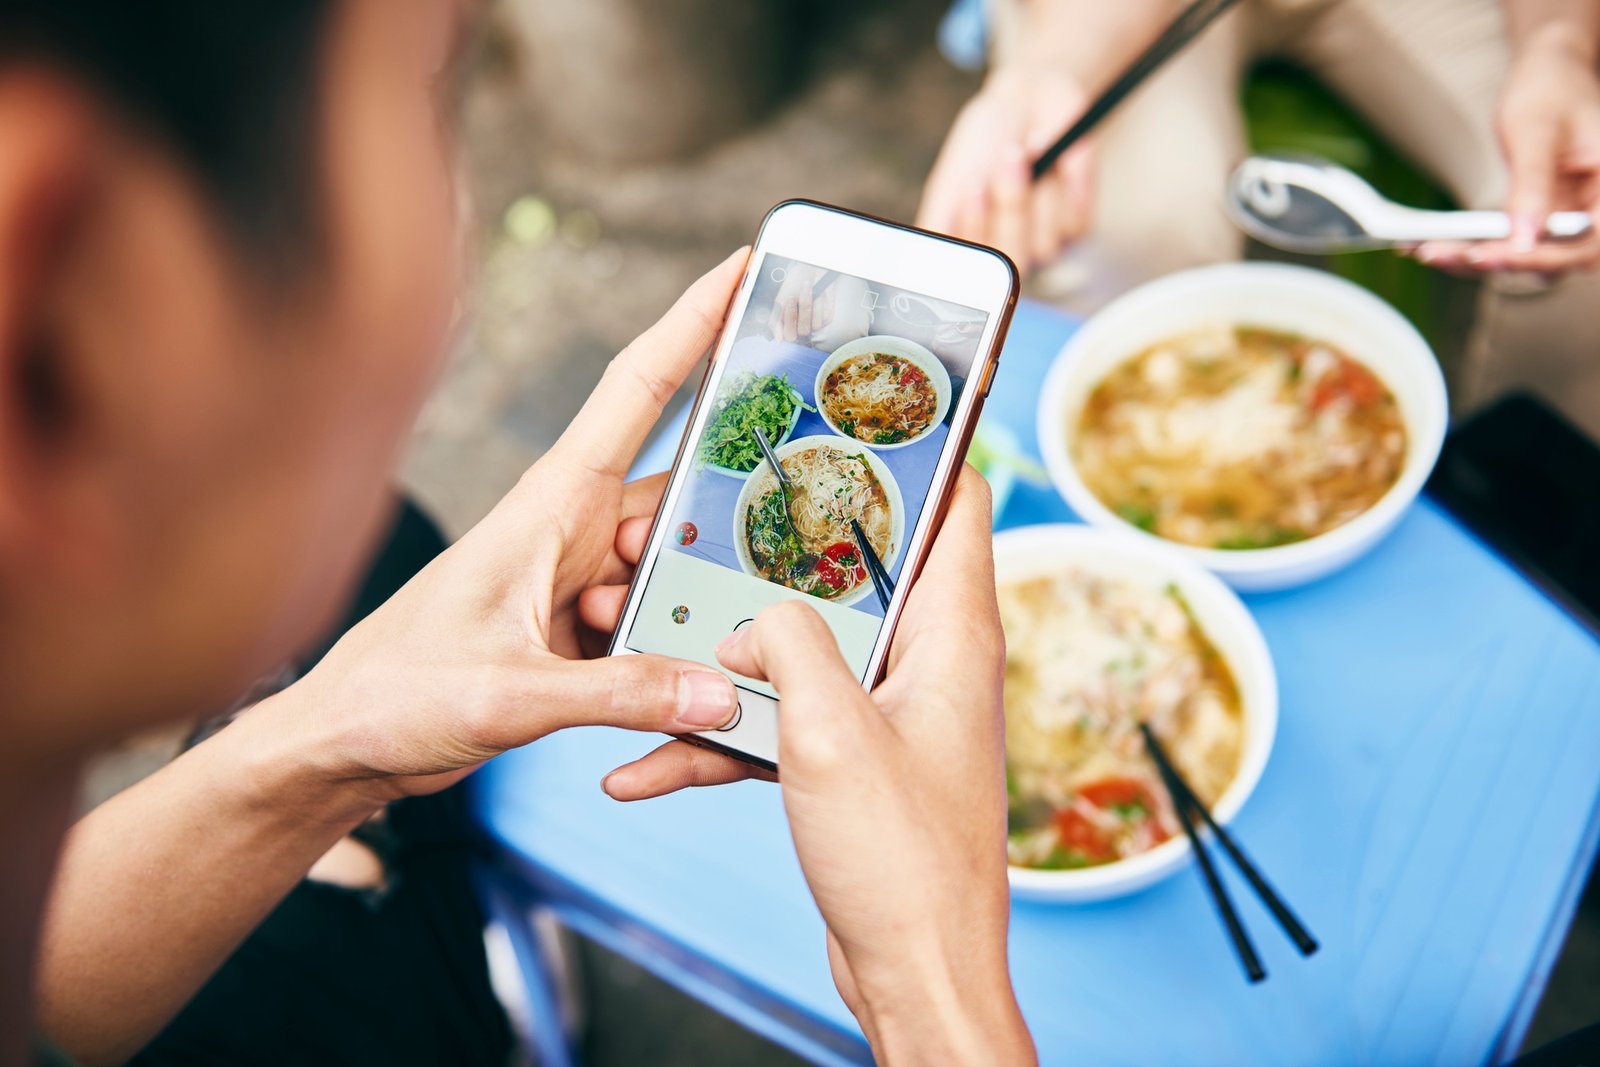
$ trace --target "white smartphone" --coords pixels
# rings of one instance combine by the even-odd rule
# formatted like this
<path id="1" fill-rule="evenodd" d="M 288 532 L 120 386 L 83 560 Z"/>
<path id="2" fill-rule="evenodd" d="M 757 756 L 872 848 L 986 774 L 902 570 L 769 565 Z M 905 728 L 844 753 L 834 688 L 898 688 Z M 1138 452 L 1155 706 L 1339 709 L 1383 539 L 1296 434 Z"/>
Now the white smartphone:
<path id="1" fill-rule="evenodd" d="M 715 349 L 609 652 L 615 655 L 658 653 L 718 666 L 714 646 L 772 603 L 803 598 L 832 628 L 845 659 L 869 688 L 879 680 L 896 621 L 941 519 L 992 378 L 1018 293 L 1017 271 L 999 251 L 798 199 L 780 204 L 767 214 Z M 778 694 L 763 681 L 730 674 L 739 689 L 740 711 L 722 730 L 685 737 L 771 770 L 778 765 Z M 768 452 L 786 477 L 780 483 Z"/>

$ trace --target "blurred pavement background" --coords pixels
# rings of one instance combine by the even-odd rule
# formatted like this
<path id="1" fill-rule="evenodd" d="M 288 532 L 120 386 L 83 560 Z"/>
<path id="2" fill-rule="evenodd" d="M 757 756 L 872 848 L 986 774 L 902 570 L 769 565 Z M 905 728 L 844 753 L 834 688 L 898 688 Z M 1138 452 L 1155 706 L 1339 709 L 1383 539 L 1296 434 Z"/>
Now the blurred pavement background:
<path id="1" fill-rule="evenodd" d="M 531 49 L 509 3 L 496 7 L 467 104 L 469 165 L 476 202 L 479 276 L 470 322 L 442 388 L 426 408 L 403 476 L 405 484 L 457 535 L 479 518 L 558 435 L 616 352 L 658 317 L 695 277 L 750 239 L 765 211 L 781 199 L 803 195 L 906 221 L 914 215 L 921 181 L 955 112 L 976 86 L 976 77 L 956 70 L 936 52 L 935 33 L 944 0 L 885 0 L 873 5 L 818 0 L 800 5 L 804 21 L 794 27 L 794 81 L 757 124 L 687 158 L 645 164 L 605 163 L 574 149 L 534 103 Z M 651 92 L 646 78 L 616 88 L 617 93 Z"/>

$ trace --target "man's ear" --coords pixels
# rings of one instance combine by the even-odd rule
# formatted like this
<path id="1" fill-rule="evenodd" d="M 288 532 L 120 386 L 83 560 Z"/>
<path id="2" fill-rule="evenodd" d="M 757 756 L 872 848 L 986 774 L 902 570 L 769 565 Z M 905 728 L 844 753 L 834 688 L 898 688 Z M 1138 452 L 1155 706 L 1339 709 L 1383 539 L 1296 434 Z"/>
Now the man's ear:
<path id="1" fill-rule="evenodd" d="M 99 126 L 88 98 L 64 79 L 34 68 L 0 71 L 0 571 L 32 560 L 57 532 L 63 486 L 55 477 L 57 464 L 70 445 L 75 398 L 56 332 L 53 292 L 92 188 Z"/>

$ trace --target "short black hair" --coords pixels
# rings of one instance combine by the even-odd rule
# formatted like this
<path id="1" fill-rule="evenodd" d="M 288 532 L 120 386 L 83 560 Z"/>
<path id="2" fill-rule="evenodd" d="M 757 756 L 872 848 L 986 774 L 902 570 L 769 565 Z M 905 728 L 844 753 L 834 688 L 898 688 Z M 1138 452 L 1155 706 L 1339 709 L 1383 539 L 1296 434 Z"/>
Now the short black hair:
<path id="1" fill-rule="evenodd" d="M 267 268 L 296 266 L 318 234 L 317 122 L 324 40 L 337 0 L 0 0 L 0 68 L 22 61 L 41 61 L 84 81 L 127 120 L 164 141 L 213 200 L 228 231 L 242 242 L 256 263 Z"/>

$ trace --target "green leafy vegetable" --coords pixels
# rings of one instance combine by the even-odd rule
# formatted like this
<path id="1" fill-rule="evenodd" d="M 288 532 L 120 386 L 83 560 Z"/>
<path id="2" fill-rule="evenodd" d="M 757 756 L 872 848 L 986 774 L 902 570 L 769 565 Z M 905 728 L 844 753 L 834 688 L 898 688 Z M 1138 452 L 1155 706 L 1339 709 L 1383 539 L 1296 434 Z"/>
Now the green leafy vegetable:
<path id="1" fill-rule="evenodd" d="M 788 431 L 798 409 L 813 410 L 784 376 L 747 374 L 735 380 L 718 400 L 699 445 L 697 461 L 700 465 L 711 464 L 738 472 L 751 472 L 760 464 L 763 457 L 752 430 L 758 426 L 775 448 Z"/>
<path id="2" fill-rule="evenodd" d="M 1280 528 L 1270 528 L 1257 535 L 1242 534 L 1218 541 L 1216 547 L 1223 550 L 1253 550 L 1277 547 L 1305 540 L 1306 536 L 1303 532 Z"/>
<path id="3" fill-rule="evenodd" d="M 1157 515 L 1154 509 L 1148 506 L 1131 502 L 1120 504 L 1116 509 L 1117 514 L 1126 521 L 1135 526 L 1148 532 L 1155 533 L 1157 525 Z"/>

